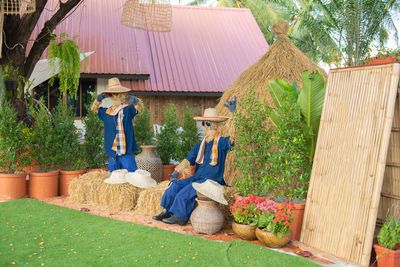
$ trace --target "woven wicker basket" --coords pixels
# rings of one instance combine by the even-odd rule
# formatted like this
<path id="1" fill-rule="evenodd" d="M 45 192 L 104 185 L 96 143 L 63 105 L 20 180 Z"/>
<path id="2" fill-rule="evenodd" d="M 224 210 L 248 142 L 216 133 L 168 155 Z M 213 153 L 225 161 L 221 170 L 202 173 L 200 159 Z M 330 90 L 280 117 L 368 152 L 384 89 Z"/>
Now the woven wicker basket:
<path id="1" fill-rule="evenodd" d="M 214 234 L 221 230 L 224 222 L 224 216 L 218 207 L 216 202 L 211 200 L 202 200 L 196 199 L 198 206 L 194 210 L 191 215 L 190 220 L 194 230 L 197 233 L 202 233 L 210 235 Z"/>

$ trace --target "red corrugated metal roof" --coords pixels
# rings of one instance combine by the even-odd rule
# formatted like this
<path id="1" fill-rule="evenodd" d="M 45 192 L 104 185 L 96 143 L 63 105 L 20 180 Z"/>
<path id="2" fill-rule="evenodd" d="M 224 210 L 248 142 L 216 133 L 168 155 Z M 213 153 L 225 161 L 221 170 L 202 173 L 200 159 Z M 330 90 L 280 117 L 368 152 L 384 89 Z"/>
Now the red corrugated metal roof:
<path id="1" fill-rule="evenodd" d="M 88 57 L 89 71 L 84 73 L 99 74 L 150 74 L 149 80 L 142 82 L 131 82 L 130 87 L 137 90 L 169 92 L 222 92 L 246 69 L 258 60 L 267 51 L 268 45 L 249 9 L 203 7 L 173 6 L 172 11 L 173 22 L 171 33 L 147 32 L 126 27 L 120 24 L 121 13 L 124 0 L 86 0 L 56 28 L 56 33 L 67 32 L 71 36 L 79 35 L 77 42 L 82 51 L 95 51 L 96 53 Z M 58 0 L 48 2 L 46 9 L 39 22 L 37 29 L 41 28 L 44 22 L 56 7 Z"/>

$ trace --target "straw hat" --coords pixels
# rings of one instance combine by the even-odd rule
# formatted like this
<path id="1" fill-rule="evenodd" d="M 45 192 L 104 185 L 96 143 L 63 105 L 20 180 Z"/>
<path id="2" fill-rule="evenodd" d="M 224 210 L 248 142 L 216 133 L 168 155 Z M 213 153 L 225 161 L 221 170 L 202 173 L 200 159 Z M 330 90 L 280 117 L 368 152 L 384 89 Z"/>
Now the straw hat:
<path id="1" fill-rule="evenodd" d="M 206 121 L 221 122 L 225 121 L 231 117 L 226 116 L 222 116 L 218 115 L 217 110 L 214 108 L 207 108 L 209 109 L 205 109 L 203 116 L 200 116 L 194 117 L 194 120 L 201 121 Z"/>
<path id="2" fill-rule="evenodd" d="M 112 78 L 108 80 L 108 86 L 106 90 L 103 91 L 106 93 L 125 93 L 133 90 L 130 89 L 122 86 L 118 78 Z"/>
<path id="3" fill-rule="evenodd" d="M 226 205 L 228 205 L 228 203 L 224 197 L 224 187 L 215 181 L 208 179 L 205 182 L 201 183 L 195 183 L 197 182 L 192 183 L 193 188 L 198 192 L 219 203 Z"/>
<path id="4" fill-rule="evenodd" d="M 125 175 L 126 181 L 133 185 L 140 188 L 146 188 L 151 186 L 155 186 L 158 184 L 157 183 L 153 178 L 152 180 L 150 172 L 145 170 L 139 169 L 134 172 L 129 172 L 129 173 Z"/>
<path id="5" fill-rule="evenodd" d="M 125 176 L 128 172 L 128 170 L 124 169 L 118 169 L 120 170 L 116 170 L 112 171 L 111 176 L 103 181 L 106 183 L 111 184 L 122 184 L 127 182 L 125 178 Z"/>

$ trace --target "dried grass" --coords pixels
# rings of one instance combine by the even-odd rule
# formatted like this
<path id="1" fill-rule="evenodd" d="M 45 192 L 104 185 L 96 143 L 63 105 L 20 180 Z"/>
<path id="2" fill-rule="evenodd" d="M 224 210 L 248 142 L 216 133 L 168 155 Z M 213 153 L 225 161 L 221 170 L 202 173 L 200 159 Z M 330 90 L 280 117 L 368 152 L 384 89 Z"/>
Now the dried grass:
<path id="1" fill-rule="evenodd" d="M 98 186 L 97 192 L 98 191 L 97 205 L 108 210 L 113 211 L 132 211 L 136 205 L 136 202 L 138 198 L 139 194 L 143 189 L 134 186 L 128 183 L 120 184 L 113 184 L 103 183 Z"/>
<path id="2" fill-rule="evenodd" d="M 318 70 L 326 80 L 327 76 L 324 70 L 308 58 L 295 46 L 290 42 L 287 35 L 288 29 L 287 23 L 283 22 L 279 22 L 272 27 L 273 31 L 277 35 L 278 39 L 258 61 L 240 75 L 230 87 L 225 91 L 216 107 L 217 110 L 220 115 L 231 116 L 230 112 L 224 105 L 228 99 L 232 99 L 236 96 L 239 103 L 247 97 L 247 90 L 251 84 L 258 99 L 270 107 L 274 107 L 273 100 L 268 91 L 268 81 L 274 79 L 281 78 L 289 82 L 295 81 L 301 91 L 302 85 L 301 74 L 305 69 L 311 72 Z M 226 161 L 224 179 L 227 184 L 231 184 L 233 180 L 240 177 L 240 172 L 232 166 L 235 158 L 234 152 L 228 154 Z M 232 120 L 229 120 L 221 126 L 220 133 L 224 136 L 235 136 L 235 128 Z M 267 122 L 268 127 L 273 127 L 271 122 Z M 237 111 L 242 111 L 238 104 Z"/>
<path id="3" fill-rule="evenodd" d="M 111 174 L 110 172 L 102 171 L 100 172 L 89 172 L 78 177 L 78 178 L 71 180 L 69 187 L 69 193 L 70 195 L 68 199 L 70 202 L 80 204 L 89 204 L 95 202 L 95 199 L 97 199 L 97 195 L 96 191 L 99 184 L 104 183 L 103 181 L 108 178 Z"/>
<path id="4" fill-rule="evenodd" d="M 160 183 L 155 187 L 148 188 L 141 191 L 137 200 L 137 204 L 134 210 L 134 214 L 141 215 L 152 216 L 158 214 L 162 211 L 162 207 L 160 205 L 162 196 L 168 187 L 168 185 L 169 181 L 164 181 Z"/>
<path id="5" fill-rule="evenodd" d="M 235 188 L 233 187 L 225 187 L 224 190 L 224 196 L 228 203 L 228 205 L 225 205 L 218 203 L 218 205 L 223 214 L 225 218 L 225 224 L 229 223 L 233 221 L 233 217 L 230 211 L 230 206 L 234 204 L 235 200 L 234 199 Z"/>

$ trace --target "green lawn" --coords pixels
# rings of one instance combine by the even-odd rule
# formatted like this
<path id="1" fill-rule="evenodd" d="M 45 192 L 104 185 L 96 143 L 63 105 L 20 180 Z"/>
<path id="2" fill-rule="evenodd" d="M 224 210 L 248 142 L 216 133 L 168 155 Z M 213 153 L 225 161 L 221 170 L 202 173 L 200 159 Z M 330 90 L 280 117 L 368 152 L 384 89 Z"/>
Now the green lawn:
<path id="1" fill-rule="evenodd" d="M 284 254 L 246 242 L 238 240 L 229 243 L 217 242 L 202 238 L 190 236 L 132 223 L 119 221 L 53 205 L 31 199 L 20 199 L 7 202 L 0 203 L 0 266 L 24 265 L 45 266 L 129 266 L 137 265 L 144 266 L 152 265 L 161 266 L 179 265 L 184 266 L 192 265 L 197 266 L 213 266 L 217 265 L 226 266 L 252 265 L 259 266 L 317 266 L 316 264 L 303 258 Z"/>

